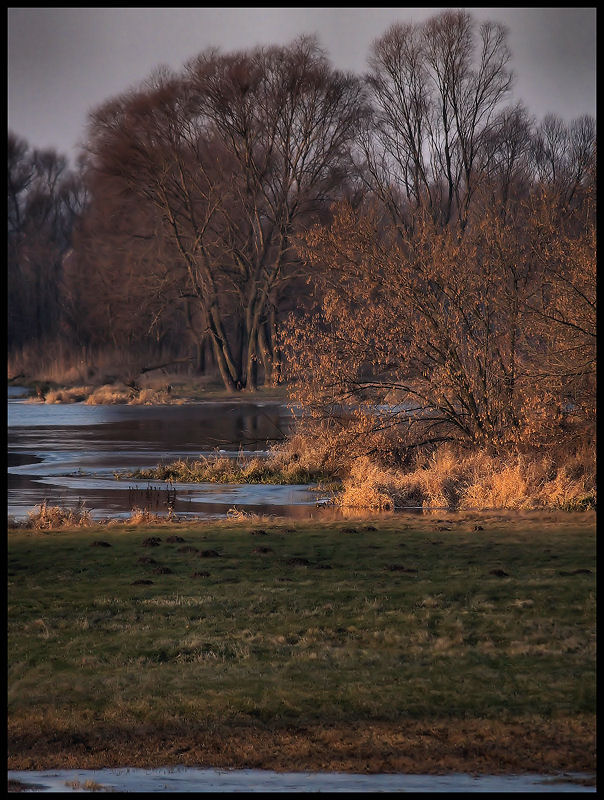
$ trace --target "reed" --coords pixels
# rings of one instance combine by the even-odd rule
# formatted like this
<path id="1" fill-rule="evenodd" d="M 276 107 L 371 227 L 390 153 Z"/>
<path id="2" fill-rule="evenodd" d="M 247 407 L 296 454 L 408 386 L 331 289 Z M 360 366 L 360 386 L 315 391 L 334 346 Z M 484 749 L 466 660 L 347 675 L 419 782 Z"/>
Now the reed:
<path id="1" fill-rule="evenodd" d="M 383 510 L 413 506 L 425 508 L 478 509 L 546 509 L 584 510 L 596 507 L 595 469 L 589 462 L 571 458 L 559 466 L 549 457 L 537 454 L 493 455 L 481 450 L 471 453 L 455 452 L 451 447 L 442 447 L 413 469 L 406 471 L 383 468 L 367 457 L 357 459 L 343 483 L 343 491 L 337 498 L 337 503 L 344 507 Z"/>
<path id="2" fill-rule="evenodd" d="M 120 475 L 120 478 L 159 480 L 171 482 L 200 483 L 300 485 L 318 482 L 330 476 L 323 471 L 314 471 L 299 463 L 287 463 L 271 458 L 249 457 L 242 452 L 237 459 L 219 455 L 208 457 L 202 456 L 198 459 L 180 459 L 148 469 L 142 469 Z"/>
<path id="3" fill-rule="evenodd" d="M 89 510 L 86 509 L 85 504 L 80 502 L 75 508 L 66 508 L 58 506 L 50 506 L 45 499 L 40 505 L 28 512 L 28 515 L 23 527 L 49 531 L 63 528 L 78 527 L 84 527 L 92 525 L 92 519 Z"/>

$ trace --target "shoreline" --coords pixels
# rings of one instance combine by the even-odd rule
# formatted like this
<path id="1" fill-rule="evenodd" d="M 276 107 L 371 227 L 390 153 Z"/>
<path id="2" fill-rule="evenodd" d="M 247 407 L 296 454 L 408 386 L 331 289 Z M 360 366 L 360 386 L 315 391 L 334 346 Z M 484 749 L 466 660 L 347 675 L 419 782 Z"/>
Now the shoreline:
<path id="1" fill-rule="evenodd" d="M 151 731 L 149 724 L 136 731 L 112 729 L 73 733 L 46 731 L 42 742 L 37 732 L 8 733 L 8 769 L 16 771 L 62 769 L 137 768 L 187 767 L 229 769 L 261 769 L 279 772 L 332 772 L 378 774 L 440 774 L 463 773 L 499 775 L 528 773 L 553 774 L 564 772 L 596 773 L 595 718 L 536 719 L 507 722 L 496 720 L 406 720 L 400 723 L 359 722 L 347 725 L 313 725 L 272 729 L 258 726 L 198 727 L 192 731 Z"/>
<path id="2" fill-rule="evenodd" d="M 9 384 L 10 389 L 23 389 L 23 394 L 15 398 L 42 405 L 71 405 L 77 403 L 83 403 L 89 405 L 145 405 L 162 407 L 168 405 L 193 405 L 201 403 L 239 403 L 264 402 L 288 405 L 291 401 L 288 395 L 287 387 L 260 386 L 253 390 L 247 389 L 231 392 L 219 387 L 198 387 L 189 382 L 171 387 L 169 393 L 166 389 L 167 382 L 151 382 L 134 390 L 120 382 L 112 384 L 104 383 L 79 385 L 61 384 L 44 381 L 29 380 L 22 383 Z M 43 396 L 38 395 L 36 386 L 43 385 Z"/>

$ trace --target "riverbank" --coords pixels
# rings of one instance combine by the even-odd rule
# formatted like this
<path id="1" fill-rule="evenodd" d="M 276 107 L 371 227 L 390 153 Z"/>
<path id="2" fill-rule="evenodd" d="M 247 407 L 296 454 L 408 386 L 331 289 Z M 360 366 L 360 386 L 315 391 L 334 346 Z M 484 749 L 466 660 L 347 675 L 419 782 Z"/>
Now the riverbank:
<path id="1" fill-rule="evenodd" d="M 8 603 L 8 744 L 10 769 L 189 766 L 364 772 L 479 772 L 483 773 L 595 771 L 595 514 L 441 514 L 327 522 L 261 521 L 101 526 L 52 532 L 9 530 Z"/>
<path id="2" fill-rule="evenodd" d="M 203 402 L 275 402 L 284 403 L 289 401 L 286 386 L 263 386 L 231 393 L 215 382 L 202 379 L 196 380 L 184 380 L 178 376 L 167 375 L 159 377 L 145 377 L 129 382 L 117 381 L 109 383 L 61 384 L 50 381 L 29 380 L 19 384 L 29 402 L 52 404 L 63 404 L 84 403 L 88 405 L 181 405 Z"/>
<path id="3" fill-rule="evenodd" d="M 278 772 L 344 772 L 362 774 L 436 774 L 463 773 L 490 775 L 533 773 L 549 775 L 565 772 L 595 772 L 595 721 L 588 717 L 555 720 L 529 719 L 506 723 L 491 720 L 435 719 L 406 721 L 402 724 L 364 722 L 353 725 L 314 725 L 276 730 L 258 725 L 241 727 L 224 726 L 208 727 L 196 725 L 185 729 L 166 729 L 159 732 L 152 726 L 142 726 L 135 732 L 113 727 L 75 734 L 53 731 L 52 740 L 40 741 L 40 731 L 10 733 L 8 768 L 12 770 L 67 769 L 99 769 L 114 765 L 146 769 L 182 766 L 224 769 L 260 769 Z"/>

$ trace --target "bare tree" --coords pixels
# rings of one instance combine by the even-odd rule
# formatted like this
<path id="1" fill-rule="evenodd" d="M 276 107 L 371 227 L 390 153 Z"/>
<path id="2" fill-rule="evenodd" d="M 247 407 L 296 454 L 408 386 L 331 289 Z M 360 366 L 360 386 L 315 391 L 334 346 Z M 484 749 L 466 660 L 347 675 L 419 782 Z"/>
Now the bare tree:
<path id="1" fill-rule="evenodd" d="M 60 316 L 60 287 L 63 256 L 70 247 L 73 226 L 83 206 L 85 193 L 78 173 L 67 168 L 66 158 L 51 150 L 30 150 L 27 142 L 9 133 L 8 146 L 8 319 L 9 347 L 21 346 L 30 341 L 55 336 L 58 332 Z"/>
<path id="2" fill-rule="evenodd" d="M 124 188 L 158 209 L 166 236 L 170 238 L 180 258 L 182 300 L 196 305 L 199 311 L 193 318 L 205 326 L 226 389 L 255 388 L 259 360 L 270 379 L 274 361 L 274 319 L 283 283 L 295 273 L 297 258 L 291 242 L 292 234 L 321 210 L 339 191 L 346 172 L 347 151 L 359 121 L 361 90 L 358 80 L 333 70 L 313 39 L 302 38 L 291 46 L 224 55 L 211 50 L 190 62 L 182 76 L 159 73 L 141 90 L 111 101 L 93 115 L 90 142 L 95 168 L 121 182 Z"/>
<path id="3" fill-rule="evenodd" d="M 480 154 L 491 132 L 497 110 L 509 91 L 512 82 L 505 28 L 495 23 L 481 23 L 476 36 L 476 26 L 470 14 L 463 11 L 445 11 L 421 25 L 394 25 L 373 45 L 368 78 L 375 114 L 374 120 L 365 135 L 363 145 L 369 184 L 391 211 L 398 223 L 410 224 L 413 217 L 405 212 L 421 206 L 428 208 L 433 217 L 445 225 L 455 217 L 465 227 L 471 202 L 482 177 Z"/>

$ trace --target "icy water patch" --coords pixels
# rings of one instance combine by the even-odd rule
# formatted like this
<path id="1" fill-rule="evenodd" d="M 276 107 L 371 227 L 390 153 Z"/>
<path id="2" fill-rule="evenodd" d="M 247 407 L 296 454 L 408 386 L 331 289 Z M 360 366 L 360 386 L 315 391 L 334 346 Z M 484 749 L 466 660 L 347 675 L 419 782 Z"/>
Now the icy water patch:
<path id="1" fill-rule="evenodd" d="M 338 773 L 281 773 L 255 769 L 232 770 L 181 768 L 148 769 L 120 769 L 25 771 L 8 771 L 8 778 L 32 785 L 31 791 L 55 792 L 78 791 L 160 792 L 449 792 L 595 792 L 597 787 L 585 785 L 581 782 L 592 777 L 568 772 L 559 776 L 544 776 L 536 774 L 491 776 L 474 776 L 466 774 L 437 775 L 383 774 L 373 775 Z"/>
<path id="2" fill-rule="evenodd" d="M 195 458 L 217 454 L 233 458 L 243 450 L 247 456 L 263 456 L 272 441 L 281 439 L 292 423 L 292 412 L 280 403 L 212 401 L 181 406 L 88 406 L 84 404 L 54 405 L 24 402 L 12 388 L 8 401 L 8 516 L 25 520 L 28 512 L 44 500 L 49 504 L 72 508 L 83 502 L 93 519 L 128 517 L 133 508 L 145 508 L 156 514 L 172 513 L 179 517 L 224 518 L 232 507 L 249 513 L 305 518 L 313 516 L 319 497 L 305 486 L 195 484 L 154 482 L 129 479 L 115 480 L 115 474 L 133 471 L 182 458 Z"/>

